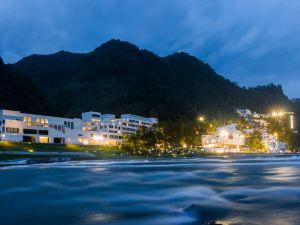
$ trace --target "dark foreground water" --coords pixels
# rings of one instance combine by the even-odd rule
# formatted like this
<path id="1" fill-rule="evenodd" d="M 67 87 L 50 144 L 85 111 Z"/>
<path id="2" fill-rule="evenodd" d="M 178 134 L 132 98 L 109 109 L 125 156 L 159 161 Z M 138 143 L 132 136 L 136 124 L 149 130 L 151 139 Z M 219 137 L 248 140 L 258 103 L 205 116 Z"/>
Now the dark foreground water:
<path id="1" fill-rule="evenodd" d="M 188 224 L 204 224 L 217 220 L 224 224 L 270 224 L 275 225 L 300 224 L 300 157 L 295 156 L 283 157 L 255 157 L 168 160 L 126 161 L 92 161 L 23 166 L 4 167 L 0 168 L 0 225 L 16 224 L 21 225 L 54 225 L 107 224 L 134 225 L 138 224 L 147 225 Z"/>

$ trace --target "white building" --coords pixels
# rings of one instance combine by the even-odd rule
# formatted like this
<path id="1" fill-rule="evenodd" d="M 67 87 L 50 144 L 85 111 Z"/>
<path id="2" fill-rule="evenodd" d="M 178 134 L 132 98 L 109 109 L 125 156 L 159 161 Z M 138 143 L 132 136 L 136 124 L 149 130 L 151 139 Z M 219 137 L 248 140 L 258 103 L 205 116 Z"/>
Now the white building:
<path id="1" fill-rule="evenodd" d="M 240 146 L 244 145 L 244 136 L 241 131 L 236 129 L 236 124 L 231 124 L 229 125 L 217 128 L 216 132 L 214 134 L 210 135 L 203 135 L 202 138 L 202 145 L 206 150 L 211 151 L 224 152 L 222 151 L 235 152 L 239 152 L 240 150 Z"/>
<path id="2" fill-rule="evenodd" d="M 262 143 L 267 151 L 270 153 L 279 153 L 286 152 L 288 149 L 286 144 L 277 139 L 276 135 L 270 134 L 266 131 L 268 130 L 264 130 L 262 133 Z"/>
<path id="3" fill-rule="evenodd" d="M 78 138 L 82 136 L 82 124 L 81 119 L 75 119 L 56 117 L 23 113 L 19 111 L 4 110 L 0 110 L 0 120 L 1 140 L 13 141 L 16 142 L 25 142 L 48 143 L 78 143 Z"/>
<path id="4" fill-rule="evenodd" d="M 144 126 L 149 127 L 158 122 L 158 120 L 154 118 L 149 118 L 128 114 L 123 115 L 117 120 L 113 114 L 102 114 L 98 112 L 88 112 L 82 113 L 82 119 L 75 119 L 47 116 L 23 113 L 19 111 L 4 110 L 0 110 L 0 140 L 19 142 L 48 143 L 66 143 L 90 145 L 117 145 L 122 142 L 124 133 L 134 134 L 137 130 L 139 126 Z"/>
<path id="5" fill-rule="evenodd" d="M 154 118 L 148 118 L 129 114 L 125 114 L 121 115 L 121 118 L 116 119 L 114 114 L 102 114 L 98 112 L 87 112 L 82 114 L 83 126 L 83 138 L 80 142 L 84 144 L 110 145 L 117 145 L 123 141 L 123 134 L 135 134 L 139 126 L 151 127 L 153 124 L 158 123 L 158 120 Z"/>
<path id="6" fill-rule="evenodd" d="M 138 127 L 142 126 L 149 127 L 153 126 L 153 124 L 157 124 L 158 123 L 158 119 L 154 118 L 148 118 L 134 115 L 130 114 L 123 114 L 121 115 L 122 127 L 122 132 L 125 133 L 132 134 L 136 132 L 138 128 Z"/>
<path id="7" fill-rule="evenodd" d="M 87 112 L 82 114 L 83 128 L 83 138 L 79 142 L 83 144 L 96 145 L 116 145 L 122 142 L 122 122 L 114 117 L 116 116 L 112 114 L 102 114 L 98 112 Z"/>

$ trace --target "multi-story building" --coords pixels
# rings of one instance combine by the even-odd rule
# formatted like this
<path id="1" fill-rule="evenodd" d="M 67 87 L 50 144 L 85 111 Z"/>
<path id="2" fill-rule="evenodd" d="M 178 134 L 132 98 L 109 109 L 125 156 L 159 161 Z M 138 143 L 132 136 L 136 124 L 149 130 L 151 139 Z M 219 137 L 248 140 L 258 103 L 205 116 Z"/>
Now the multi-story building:
<path id="1" fill-rule="evenodd" d="M 157 124 L 158 123 L 158 119 L 154 118 L 148 118 L 134 115 L 130 114 L 122 114 L 121 116 L 122 128 L 122 132 L 124 133 L 133 134 L 137 131 L 138 127 L 142 126 L 149 127 L 153 126 L 153 124 Z"/>
<path id="2" fill-rule="evenodd" d="M 82 136 L 82 124 L 81 119 L 75 119 L 56 117 L 23 113 L 19 111 L 4 110 L 0 110 L 0 126 L 1 134 L 0 136 L 1 140 L 20 142 L 52 143 L 78 143 L 78 138 Z"/>
<path id="3" fill-rule="evenodd" d="M 4 140 L 18 142 L 49 143 L 72 143 L 76 144 L 80 143 L 86 145 L 117 145 L 122 142 L 124 133 L 134 134 L 140 126 L 149 127 L 158 122 L 158 120 L 154 118 L 149 118 L 128 114 L 124 114 L 118 119 L 112 114 L 102 114 L 99 112 L 88 112 L 82 113 L 82 119 L 74 119 L 48 116 L 23 113 L 19 111 L 4 110 L 0 110 L 0 140 Z"/>
<path id="4" fill-rule="evenodd" d="M 155 118 L 149 118 L 128 114 L 122 114 L 121 118 L 117 118 L 112 114 L 102 114 L 98 112 L 87 112 L 82 114 L 83 128 L 83 137 L 79 142 L 84 144 L 109 145 L 117 145 L 123 141 L 123 134 L 135 134 L 138 128 L 142 126 L 150 127 L 159 121 Z"/>
<path id="5" fill-rule="evenodd" d="M 87 112 L 82 114 L 83 128 L 82 127 L 83 133 L 83 138 L 79 141 L 84 144 L 99 145 L 116 145 L 122 142 L 122 124 L 120 120 L 115 118 L 115 115 L 111 114 L 102 114 L 98 112 Z"/>

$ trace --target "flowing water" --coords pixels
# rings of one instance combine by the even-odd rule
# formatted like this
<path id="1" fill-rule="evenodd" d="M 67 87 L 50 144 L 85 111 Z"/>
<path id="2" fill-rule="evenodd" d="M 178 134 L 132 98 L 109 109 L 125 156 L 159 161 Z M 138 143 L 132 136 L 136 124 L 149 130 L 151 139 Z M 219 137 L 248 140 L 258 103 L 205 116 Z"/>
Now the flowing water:
<path id="1" fill-rule="evenodd" d="M 276 225 L 295 224 L 300 224 L 300 156 L 283 156 L 279 157 L 261 156 L 238 156 L 240 157 L 189 159 L 152 160 L 104 161 L 90 161 L 4 167 L 0 168 L 0 225 L 16 224 L 21 225 L 78 225 L 85 224 L 90 225 L 107 224 L 134 225 L 138 224 L 147 225 L 188 224 L 207 224 L 217 220 L 222 224 L 272 224 Z"/>

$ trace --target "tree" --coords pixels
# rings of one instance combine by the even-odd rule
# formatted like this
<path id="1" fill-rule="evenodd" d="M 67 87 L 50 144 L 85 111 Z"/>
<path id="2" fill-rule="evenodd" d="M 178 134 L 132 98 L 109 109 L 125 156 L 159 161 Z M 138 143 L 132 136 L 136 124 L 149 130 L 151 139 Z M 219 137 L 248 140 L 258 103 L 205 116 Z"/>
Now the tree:
<path id="1" fill-rule="evenodd" d="M 261 136 L 260 132 L 256 131 L 254 133 L 247 137 L 246 141 L 246 145 L 251 148 L 251 150 L 257 151 L 261 151 L 264 150 L 264 147 L 261 141 Z"/>

